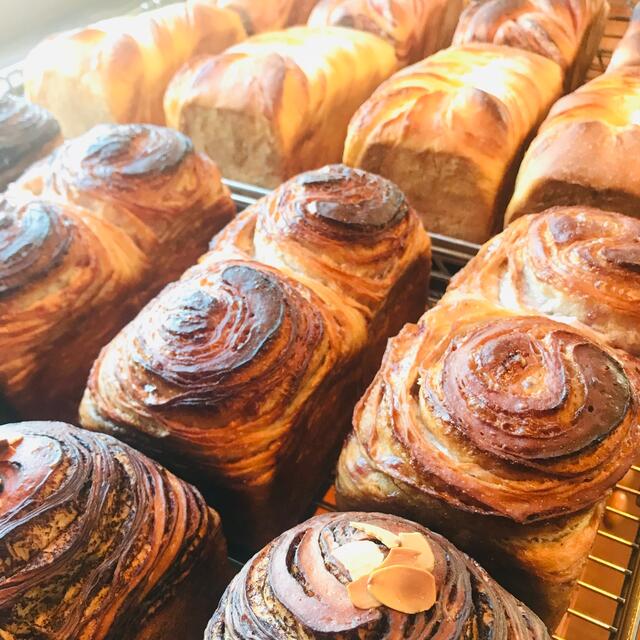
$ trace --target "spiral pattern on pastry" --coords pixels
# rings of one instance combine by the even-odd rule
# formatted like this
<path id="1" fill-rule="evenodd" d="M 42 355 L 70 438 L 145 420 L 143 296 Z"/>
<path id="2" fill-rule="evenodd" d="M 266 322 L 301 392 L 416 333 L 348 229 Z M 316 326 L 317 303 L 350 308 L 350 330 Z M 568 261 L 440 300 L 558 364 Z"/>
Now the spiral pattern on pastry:
<path id="1" fill-rule="evenodd" d="M 640 354 L 640 330 L 637 325 L 640 301 L 640 221 L 620 214 L 582 207 L 556 207 L 543 213 L 518 219 L 484 248 L 480 253 L 453 281 L 451 289 L 479 292 L 490 300 L 521 313 L 539 312 L 591 328 L 614 346 L 623 348 L 635 354 Z"/>
<path id="2" fill-rule="evenodd" d="M 0 96 L 0 179 L 4 172 L 9 171 L 16 165 L 32 154 L 41 155 L 39 152 L 57 139 L 60 135 L 60 127 L 54 118 L 42 108 L 7 92 Z"/>
<path id="3" fill-rule="evenodd" d="M 149 459 L 107 435 L 95 434 L 60 423 L 35 422 L 4 425 L 0 430 L 0 541 L 0 629 L 12 639 L 85 639 L 128 638 L 174 594 L 190 571 L 200 562 L 220 527 L 217 515 L 210 511 L 199 493 Z"/>
<path id="4" fill-rule="evenodd" d="M 194 455 L 208 469 L 231 467 L 230 476 L 245 473 L 260 476 L 272 463 L 272 447 L 289 428 L 287 417 L 339 359 L 338 339 L 330 317 L 318 297 L 301 284 L 255 262 L 221 261 L 191 268 L 180 281 L 167 287 L 121 332 L 96 362 L 88 386 L 95 409 L 115 423 L 133 426 L 122 435 L 134 439 L 146 432 L 167 437 L 163 446 Z M 233 445 L 246 436 L 247 440 L 241 462 Z M 249 400 L 256 389 L 260 401 Z"/>
<path id="5" fill-rule="evenodd" d="M 244 218 L 255 219 L 252 241 L 253 247 L 252 257 L 277 267 L 307 276 L 328 286 L 343 296 L 347 294 L 366 316 L 371 316 L 384 301 L 386 294 L 405 271 L 416 252 L 429 255 L 430 247 L 428 236 L 420 231 L 420 219 L 409 206 L 404 195 L 394 183 L 374 174 L 342 165 L 329 165 L 321 169 L 304 173 L 288 181 L 245 213 Z M 244 224 L 240 221 L 220 234 L 212 243 L 212 249 L 224 248 L 231 240 L 239 244 L 235 227 Z"/>
<path id="6" fill-rule="evenodd" d="M 24 177 L 22 186 L 49 196 L 61 197 L 68 201 L 96 211 L 127 230 L 145 250 L 193 224 L 193 217 L 188 212 L 196 210 L 201 217 L 206 216 L 210 207 L 218 206 L 222 194 L 227 192 L 219 186 L 219 173 L 211 161 L 194 151 L 191 141 L 181 133 L 167 128 L 149 125 L 97 125 L 82 136 L 68 141 L 54 153 L 46 166 L 38 167 Z"/>
<path id="7" fill-rule="evenodd" d="M 393 638 L 418 639 L 434 637 L 445 639 L 488 637 L 498 640 L 549 639 L 543 624 L 535 615 L 492 580 L 482 568 L 442 537 L 408 520 L 378 513 L 333 513 L 316 517 L 281 535 L 255 556 L 229 586 L 205 634 L 205 640 L 227 640 L 244 638 L 279 640 L 290 638 L 345 640 L 352 638 L 387 640 Z M 420 533 L 427 539 L 435 558 L 433 573 L 436 581 L 437 599 L 432 609 L 422 613 L 407 615 L 383 606 L 375 609 L 357 609 L 351 602 L 346 587 L 351 578 L 334 553 L 337 548 L 355 541 L 372 539 L 368 534 L 351 526 L 353 522 L 375 525 L 393 533 Z M 382 551 L 386 548 L 374 539 Z"/>
<path id="8" fill-rule="evenodd" d="M 35 374 L 48 350 L 55 344 L 60 354 L 60 337 L 75 335 L 89 311 L 127 292 L 139 285 L 148 268 L 145 258 L 126 234 L 76 207 L 34 197 L 29 194 L 12 193 L 0 202 L 0 320 L 3 329 L 0 335 L 0 350 L 3 354 L 0 364 L 0 382 L 10 397 L 27 389 L 29 379 Z M 93 332 L 98 339 L 110 330 L 106 323 Z M 70 379 L 77 373 L 68 361 L 66 376 Z"/>
<path id="9" fill-rule="evenodd" d="M 424 494 L 438 498 L 455 507 L 475 513 L 506 517 L 521 524 L 580 511 L 599 502 L 626 472 L 635 457 L 640 436 L 638 420 L 638 367 L 630 358 L 561 324 L 539 316 L 518 317 L 477 299 L 446 299 L 417 324 L 408 326 L 391 341 L 381 371 L 354 412 L 354 441 L 373 469 Z M 342 466 L 347 484 L 356 467 L 344 449 Z"/>

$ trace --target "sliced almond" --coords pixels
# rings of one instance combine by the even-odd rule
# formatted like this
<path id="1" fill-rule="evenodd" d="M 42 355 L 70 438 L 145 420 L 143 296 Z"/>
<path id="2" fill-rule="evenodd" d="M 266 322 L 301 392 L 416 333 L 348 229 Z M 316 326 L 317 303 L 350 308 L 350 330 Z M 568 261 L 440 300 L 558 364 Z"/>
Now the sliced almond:
<path id="1" fill-rule="evenodd" d="M 396 565 L 376 569 L 370 574 L 367 585 L 369 593 L 384 605 L 392 609 L 408 614 L 413 614 L 429 610 L 436 601 L 436 588 L 434 576 L 429 572 L 421 568 Z"/>
<path id="2" fill-rule="evenodd" d="M 358 608 L 363 609 L 368 609 L 378 607 L 382 604 L 369 593 L 367 585 L 369 574 L 362 576 L 357 580 L 348 584 L 347 587 L 348 594 L 353 605 Z"/>
<path id="3" fill-rule="evenodd" d="M 15 447 L 23 441 L 23 436 L 19 434 L 14 434 L 0 439 L 0 449 L 4 449 L 10 447 Z"/>
<path id="4" fill-rule="evenodd" d="M 350 542 L 333 550 L 333 555 L 348 571 L 352 581 L 357 581 L 360 577 L 368 575 L 373 570 L 381 565 L 384 559 L 384 555 L 376 543 L 368 540 Z"/>
<path id="5" fill-rule="evenodd" d="M 397 535 L 381 527 L 367 523 L 355 522 L 350 522 L 350 525 L 354 528 L 363 532 L 375 538 L 390 549 L 396 547 L 400 546 L 400 541 Z"/>
<path id="6" fill-rule="evenodd" d="M 411 566 L 417 566 L 417 562 L 420 555 L 420 552 L 413 549 L 397 547 L 390 550 L 384 561 L 379 568 L 396 565 Z"/>
<path id="7" fill-rule="evenodd" d="M 399 537 L 401 544 L 401 548 L 416 550 L 419 554 L 417 561 L 417 566 L 431 572 L 435 565 L 435 558 L 430 544 L 424 535 L 418 532 L 400 533 Z"/>

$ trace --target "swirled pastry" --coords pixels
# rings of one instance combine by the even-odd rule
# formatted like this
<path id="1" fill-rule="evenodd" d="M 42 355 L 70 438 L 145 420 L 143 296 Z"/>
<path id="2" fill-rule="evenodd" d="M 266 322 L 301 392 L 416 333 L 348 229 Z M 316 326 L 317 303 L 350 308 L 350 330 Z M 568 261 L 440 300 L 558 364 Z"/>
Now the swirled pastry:
<path id="1" fill-rule="evenodd" d="M 354 403 L 377 367 L 386 340 L 410 317 L 418 317 L 426 301 L 430 259 L 429 239 L 397 187 L 378 177 L 341 167 L 330 167 L 296 177 L 243 213 L 214 240 L 211 250 L 177 282 L 164 289 L 102 352 L 92 370 L 80 411 L 83 426 L 113 433 L 157 457 L 200 486 L 211 503 L 220 510 L 232 541 L 256 548 L 300 518 L 326 478 L 348 427 Z"/>
<path id="2" fill-rule="evenodd" d="M 417 325 L 409 324 L 389 343 L 380 372 L 354 411 L 354 430 L 340 456 L 337 481 L 338 503 L 341 508 L 381 509 L 416 519 L 444 535 L 491 570 L 491 574 L 554 629 L 569 603 L 571 594 L 591 548 L 609 491 L 626 473 L 637 454 L 640 437 L 638 418 L 638 363 L 633 359 L 561 324 L 540 316 L 518 316 L 470 296 L 446 296 L 438 306 L 426 313 Z"/>
<path id="3" fill-rule="evenodd" d="M 249 35 L 281 29 L 286 27 L 305 23 L 317 0 L 217 0 L 217 6 L 227 8 L 236 12 L 241 16 L 245 29 Z"/>
<path id="4" fill-rule="evenodd" d="M 538 212 L 557 205 L 580 205 L 614 211 L 640 218 L 640 179 L 636 161 L 640 153 L 640 8 L 636 8 L 631 25 L 618 47 L 606 72 L 560 100 L 554 105 L 528 150 L 519 171 L 514 194 L 506 214 L 505 224 L 525 214 Z"/>
<path id="5" fill-rule="evenodd" d="M 229 640 L 239 638 L 282 640 L 293 638 L 340 640 L 357 637 L 385 640 L 400 638 L 411 640 L 433 637 L 453 640 L 491 637 L 497 640 L 550 640 L 543 623 L 529 610 L 504 590 L 476 563 L 440 536 L 408 520 L 378 513 L 336 513 L 315 517 L 284 533 L 257 554 L 232 581 L 206 631 L 204 640 Z M 421 537 L 432 555 L 437 599 L 429 611 L 406 615 L 388 606 L 360 608 L 351 602 L 348 587 L 353 575 L 345 565 L 345 549 L 355 553 L 356 546 L 371 549 L 387 561 L 393 552 L 375 534 L 380 535 L 380 529 L 392 537 Z"/>
<path id="6" fill-rule="evenodd" d="M 164 128 L 108 125 L 97 128 L 81 138 L 67 142 L 49 158 L 34 166 L 11 188 L 0 208 L 0 367 L 0 392 L 22 417 L 74 417 L 92 363 L 101 348 L 163 286 L 206 250 L 207 239 L 230 218 L 234 207 L 213 163 L 193 151 L 186 137 Z"/>
<path id="7" fill-rule="evenodd" d="M 138 452 L 106 435 L 94 434 L 60 422 L 31 422 L 0 426 L 0 635 L 7 640 L 147 640 L 200 639 L 211 610 L 211 601 L 226 576 L 225 544 L 218 515 L 208 508 L 199 492 Z"/>
<path id="8" fill-rule="evenodd" d="M 537 215 L 529 215 L 517 220 L 498 236 L 484 246 L 479 253 L 453 280 L 448 291 L 456 289 L 463 295 L 467 293 L 480 294 L 492 302 L 522 314 L 541 313 L 595 331 L 611 345 L 640 357 L 640 328 L 638 324 L 640 303 L 640 221 L 620 214 L 582 207 L 556 207 Z"/>
<path id="9" fill-rule="evenodd" d="M 536 54 L 489 44 L 471 44 L 447 49 L 397 73 L 379 87 L 357 112 L 350 123 L 343 158 L 344 162 L 382 175 L 397 183 L 420 214 L 428 230 L 476 242 L 487 240 L 495 226 L 500 223 L 509 198 L 517 164 L 526 142 L 561 91 L 561 71 L 557 64 Z"/>
<path id="10" fill-rule="evenodd" d="M 2 191 L 28 167 L 37 160 L 49 154 L 62 140 L 58 123 L 47 111 L 7 92 L 0 96 L 0 191 Z"/>
<path id="11" fill-rule="evenodd" d="M 564 72 L 566 90 L 572 90 L 582 83 L 597 50 L 604 31 L 609 9 L 608 0 L 471 0 L 461 17 L 454 38 L 454 44 L 474 42 L 488 42 L 520 48 L 548 57 L 560 65 Z"/>
<path id="12" fill-rule="evenodd" d="M 26 95 L 30 100 L 47 108 L 60 122 L 65 137 L 76 136 L 101 123 L 139 123 L 164 125 L 163 96 L 170 79 L 181 66 L 193 57 L 202 54 L 215 54 L 245 38 L 246 34 L 240 18 L 235 12 L 217 7 L 209 0 L 187 0 L 145 12 L 139 15 L 118 17 L 50 37 L 35 47 L 24 62 L 23 74 Z"/>
<path id="13" fill-rule="evenodd" d="M 320 0 L 312 11 L 308 24 L 312 26 L 324 26 L 328 25 L 354 28 L 373 33 L 387 40 L 395 47 L 396 55 L 401 65 L 411 64 L 449 45 L 463 7 L 463 0 L 373 0 Z"/>
<path id="14" fill-rule="evenodd" d="M 340 161 L 349 119 L 375 88 L 397 68 L 397 61 L 392 45 L 369 33 L 338 27 L 294 27 L 289 29 L 255 36 L 217 56 L 200 57 L 182 68 L 169 85 L 164 101 L 167 123 L 191 137 L 197 149 L 204 151 L 216 161 L 225 177 L 273 188 L 299 172 Z"/>

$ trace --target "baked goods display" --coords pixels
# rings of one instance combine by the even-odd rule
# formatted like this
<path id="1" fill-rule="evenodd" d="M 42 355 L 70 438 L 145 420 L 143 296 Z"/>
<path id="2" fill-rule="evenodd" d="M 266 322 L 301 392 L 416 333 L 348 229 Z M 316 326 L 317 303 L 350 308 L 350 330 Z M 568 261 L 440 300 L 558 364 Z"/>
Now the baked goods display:
<path id="1" fill-rule="evenodd" d="M 539 313 L 594 331 L 609 344 L 640 357 L 640 328 L 637 323 L 640 312 L 640 221 L 620 214 L 582 207 L 557 207 L 536 215 L 529 215 L 517 220 L 498 236 L 486 244 L 461 272 L 454 277 L 448 290 L 466 294 L 481 295 L 490 301 L 523 315 Z"/>
<path id="2" fill-rule="evenodd" d="M 485 241 L 500 222 L 510 196 L 517 165 L 527 141 L 561 91 L 561 69 L 555 62 L 533 53 L 491 44 L 471 44 L 447 49 L 397 73 L 379 87 L 357 112 L 350 123 L 343 158 L 345 164 L 381 174 L 397 183 L 420 214 L 427 230 L 475 242 Z"/>
<path id="3" fill-rule="evenodd" d="M 230 9 L 238 13 L 242 19 L 245 29 L 249 35 L 276 30 L 295 25 L 304 24 L 317 0 L 217 0 L 217 6 Z"/>
<path id="4" fill-rule="evenodd" d="M 592 80 L 556 103 L 527 152 L 519 172 L 515 190 L 506 215 L 507 223 L 527 213 L 538 212 L 556 205 L 575 205 L 592 206 L 640 218 L 640 179 L 634 162 L 640 155 L 640 47 L 640 9 L 636 9 L 631 25 L 618 47 L 606 72 Z"/>
<path id="5" fill-rule="evenodd" d="M 540 616 L 550 629 L 554 629 L 565 611 L 589 553 L 610 491 L 631 467 L 640 443 L 638 416 L 638 364 L 632 358 L 562 324 L 540 316 L 519 316 L 480 299 L 452 292 L 416 324 L 408 324 L 388 345 L 380 371 L 355 409 L 354 430 L 341 453 L 336 484 L 339 508 L 390 512 L 416 520 L 442 534 L 489 569 L 493 577 Z"/>
<path id="6" fill-rule="evenodd" d="M 324 26 L 328 25 L 354 28 L 373 33 L 387 40 L 394 46 L 397 57 L 401 65 L 414 63 L 441 49 L 450 45 L 463 5 L 463 0 L 373 0 L 320 0 L 311 13 L 308 24 L 312 26 Z"/>
<path id="7" fill-rule="evenodd" d="M 49 157 L 36 164 L 10 188 L 0 206 L 0 395 L 24 418 L 74 418 L 93 361 L 107 341 L 166 283 L 173 280 L 206 249 L 208 239 L 232 217 L 235 208 L 213 162 L 194 151 L 188 139 L 178 132 L 148 125 L 101 125 L 81 137 L 66 142 Z"/>
<path id="8" fill-rule="evenodd" d="M 211 599 L 221 592 L 226 576 L 226 549 L 218 515 L 206 505 L 199 492 L 141 454 L 105 434 L 94 434 L 62 423 L 34 422 L 0 426 L 0 477 L 3 489 L 0 498 L 0 625 L 3 637 L 11 640 L 45 638 L 52 640 L 102 639 L 137 640 L 200 640 L 211 610 Z"/>
<path id="9" fill-rule="evenodd" d="M 382 81 L 396 70 L 398 64 L 392 45 L 370 33 L 339 27 L 295 27 L 290 29 L 255 36 L 217 56 L 201 57 L 184 66 L 170 84 L 165 97 L 166 123 L 190 136 L 197 149 L 205 152 L 216 161 L 225 177 L 267 187 L 275 187 L 297 173 L 340 160 L 349 120 L 356 110 Z"/>
<path id="10" fill-rule="evenodd" d="M 414 640 L 431 637 L 454 640 L 489 637 L 498 640 L 549 640 L 549 635 L 540 619 L 503 589 L 476 563 L 440 536 L 408 520 L 378 513 L 337 513 L 318 516 L 284 533 L 258 553 L 232 581 L 206 631 L 204 640 L 227 640 L 231 638 L 251 638 L 255 640 L 301 638 L 331 640 L 351 638 L 403 638 Z"/>
<path id="11" fill-rule="evenodd" d="M 24 91 L 30 100 L 48 109 L 58 119 L 65 137 L 80 135 L 95 125 L 103 123 L 139 123 L 164 124 L 163 95 L 172 76 L 188 60 L 200 54 L 215 54 L 245 38 L 246 34 L 237 12 L 219 8 L 210 0 L 187 0 L 155 9 L 135 16 L 122 16 L 50 37 L 35 47 L 23 63 Z"/>
<path id="12" fill-rule="evenodd" d="M 562 67 L 565 78 L 565 88 L 570 91 L 582 83 L 598 49 L 604 31 L 609 10 L 609 3 L 604 0 L 471 0 L 462 15 L 454 36 L 454 44 L 462 44 L 472 42 L 489 42 L 525 49 L 552 59 Z"/>
<path id="13" fill-rule="evenodd" d="M 17 178 L 31 164 L 50 153 L 54 148 L 62 142 L 59 125 L 47 111 L 7 92 L 0 95 L 0 191 L 4 190 L 8 184 Z"/>
<path id="14" fill-rule="evenodd" d="M 254 549 L 298 521 L 327 478 L 349 426 L 353 405 L 377 368 L 387 337 L 396 333 L 406 320 L 419 317 L 427 299 L 431 244 L 418 219 L 396 186 L 376 176 L 337 165 L 296 177 L 238 216 L 212 243 L 212 250 L 177 282 L 165 288 L 102 352 L 94 365 L 80 409 L 82 426 L 115 434 L 157 458 L 200 487 L 211 504 L 221 512 L 228 536 L 235 542 Z"/>

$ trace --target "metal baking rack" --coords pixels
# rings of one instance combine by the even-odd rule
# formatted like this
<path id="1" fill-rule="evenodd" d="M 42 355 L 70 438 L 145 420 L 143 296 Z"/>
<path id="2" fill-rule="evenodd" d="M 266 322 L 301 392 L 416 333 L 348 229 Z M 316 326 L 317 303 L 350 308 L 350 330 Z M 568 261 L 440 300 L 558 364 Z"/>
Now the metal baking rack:
<path id="1" fill-rule="evenodd" d="M 640 460 L 618 485 L 607 506 L 605 523 L 599 531 L 596 542 L 583 573 L 575 603 L 554 636 L 554 640 L 640 640 Z M 433 264 L 430 301 L 434 303 L 441 297 L 451 277 L 475 255 L 479 246 L 432 233 L 433 251 Z M 589 78 L 599 75 L 605 70 L 616 44 L 626 29 L 634 0 L 609 0 L 611 11 L 599 52 L 589 72 Z M 226 179 L 237 207 L 242 210 L 267 194 L 267 190 Z M 0 94 L 7 89 L 18 94 L 22 91 L 22 77 L 19 65 L 0 70 Z M 325 495 L 310 506 L 309 514 L 337 510 L 333 489 L 329 489 Z M 165 0 L 152 0 L 138 6 L 132 13 L 161 5 Z M 242 567 L 242 559 L 230 558 L 236 568 Z"/>

